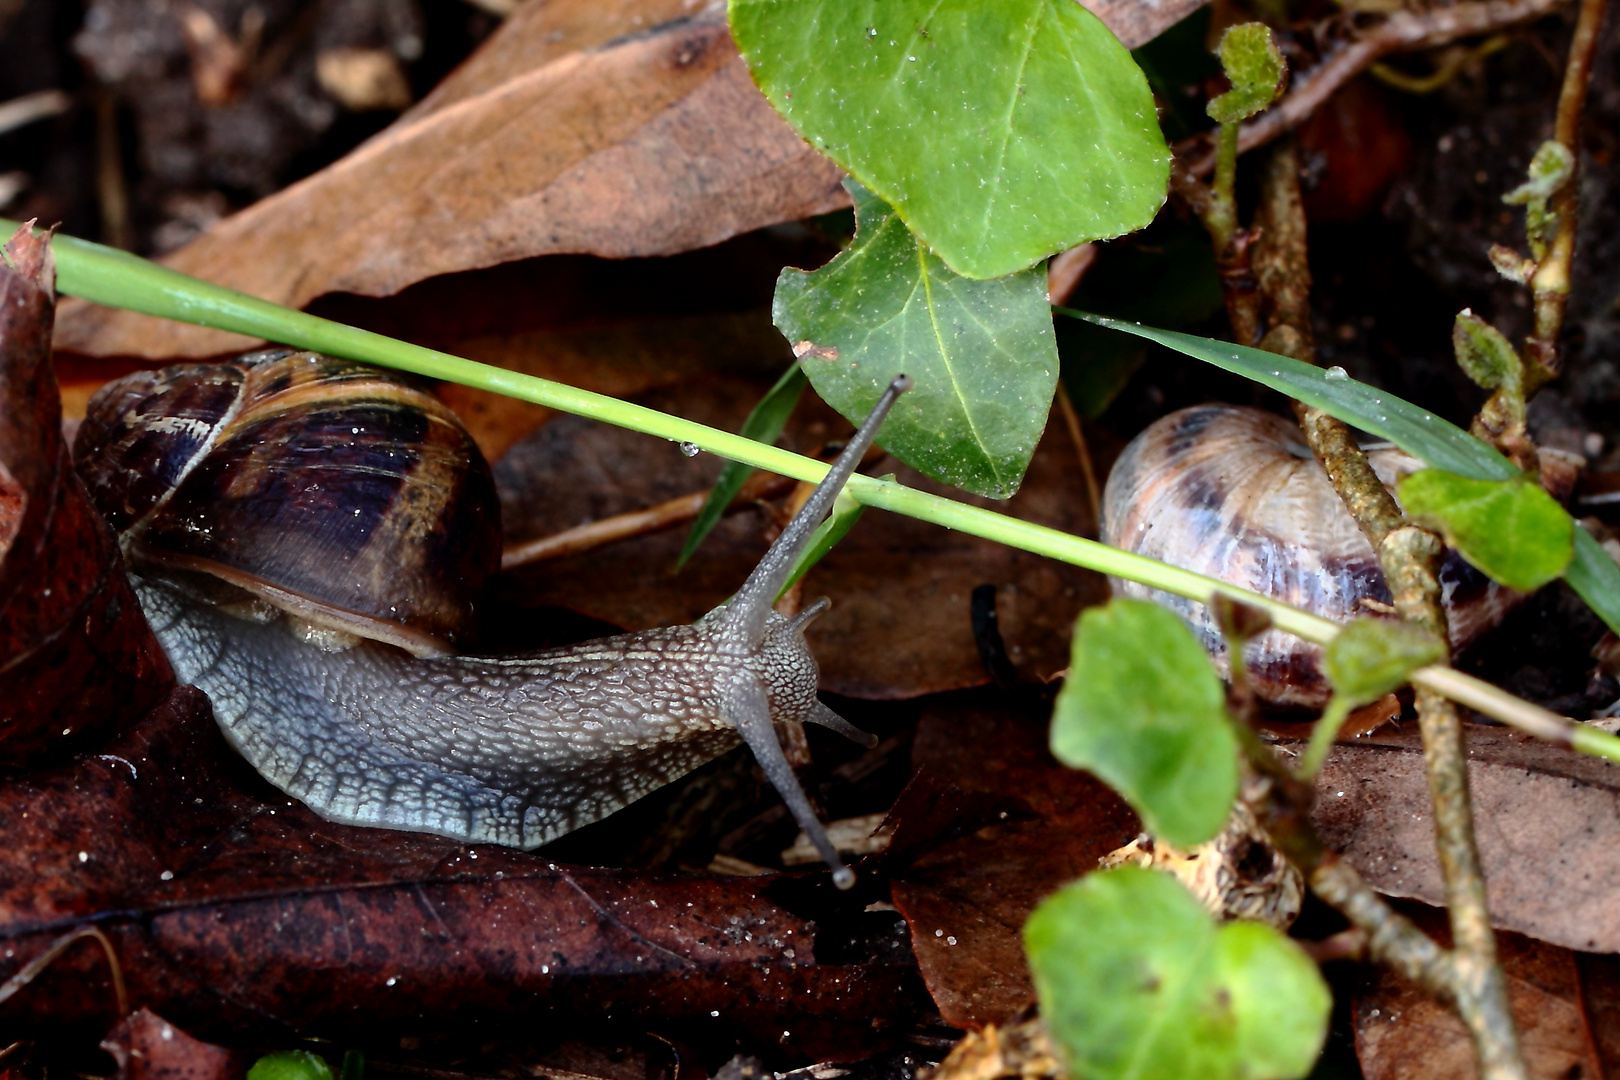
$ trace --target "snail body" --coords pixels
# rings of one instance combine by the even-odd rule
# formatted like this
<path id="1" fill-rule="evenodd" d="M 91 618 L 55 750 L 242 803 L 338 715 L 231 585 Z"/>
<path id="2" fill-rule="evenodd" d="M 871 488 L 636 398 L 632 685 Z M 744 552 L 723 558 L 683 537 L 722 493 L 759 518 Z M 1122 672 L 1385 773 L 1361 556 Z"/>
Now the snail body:
<path id="1" fill-rule="evenodd" d="M 447 599 L 426 598 L 430 573 L 402 574 L 406 604 L 389 594 L 347 608 L 331 598 L 374 588 L 367 559 L 340 559 L 323 543 L 315 556 L 334 580 L 315 602 L 295 595 L 284 606 L 301 632 L 291 634 L 273 605 L 290 589 L 252 577 L 235 547 L 203 557 L 191 552 L 218 531 L 182 496 L 189 484 L 245 496 L 254 486 L 277 493 L 271 514 L 293 505 L 315 510 L 318 538 L 349 510 L 332 490 L 340 444 L 289 433 L 276 450 L 317 469 L 277 471 L 275 483 L 256 478 L 264 462 L 248 454 L 220 467 L 208 455 L 232 444 L 254 410 L 240 393 L 207 437 L 197 400 L 223 398 L 234 377 L 204 372 L 199 386 L 174 369 L 129 385 L 111 384 L 94 399 L 75 457 L 124 537 L 141 603 L 180 678 L 207 692 L 224 735 L 265 778 L 327 819 L 530 849 L 605 816 L 744 741 L 845 888 L 852 882 L 783 755 L 773 722 L 793 719 L 822 724 L 869 745 L 875 743 L 816 699 L 818 667 L 804 640 L 804 627 L 827 607 L 823 600 L 790 619 L 771 610 L 776 596 L 906 381 L 898 378 L 735 597 L 690 626 L 665 627 L 514 658 L 442 655 L 465 634 L 465 621 L 379 618 L 369 612 L 394 608 L 472 611 L 454 575 L 446 575 Z M 366 533 L 409 570 L 420 555 L 395 534 L 441 549 L 440 557 L 478 573 L 498 560 L 498 504 L 465 506 L 482 495 L 487 468 L 468 438 L 457 470 L 409 445 L 395 446 L 392 458 L 363 457 L 361 489 L 392 488 L 405 494 L 393 510 L 423 517 Z M 313 388 L 297 391 L 317 416 L 292 423 L 283 374 L 327 367 L 341 407 L 351 403 L 355 366 L 306 353 L 268 353 L 242 359 L 240 384 L 272 386 L 267 409 L 293 430 L 345 431 Z M 374 385 L 364 399 L 403 400 L 415 391 L 391 376 L 361 368 Z M 437 429 L 437 403 L 430 400 L 417 427 L 436 445 L 460 444 Z M 374 541 L 346 531 L 338 552 L 367 552 Z M 152 483 L 135 463 L 144 455 L 170 476 Z M 156 544 L 170 531 L 193 543 L 177 554 Z M 454 539 L 456 524 L 484 526 L 479 536 Z M 288 516 L 275 519 L 288 544 L 298 539 Z M 170 509 L 185 525 L 155 526 Z M 272 563 L 296 561 L 271 543 Z M 404 479 L 381 464 L 403 466 Z M 152 488 L 155 500 L 132 497 Z"/>
<path id="2" fill-rule="evenodd" d="M 1105 488 L 1102 539 L 1106 543 L 1204 574 L 1340 622 L 1386 610 L 1391 598 L 1373 549 L 1343 505 L 1295 424 L 1259 409 L 1213 404 L 1180 410 L 1153 423 L 1126 447 L 1112 470 Z M 1277 631 L 1257 636 L 1244 653 L 1249 676 L 1259 696 L 1276 704 L 1315 708 L 1325 704 L 1332 690 L 1322 670 L 1321 648 Z M 1490 581 L 1453 552 L 1448 552 L 1440 577 L 1453 648 L 1462 649 L 1495 624 L 1523 597 Z M 1188 621 L 1224 674 L 1227 666 L 1225 640 L 1204 605 L 1126 581 L 1110 579 L 1114 594 L 1152 599 L 1177 611 Z M 1399 478 L 1424 466 L 1416 459 L 1396 449 L 1377 449 L 1367 455 L 1378 477 L 1392 490 Z"/>

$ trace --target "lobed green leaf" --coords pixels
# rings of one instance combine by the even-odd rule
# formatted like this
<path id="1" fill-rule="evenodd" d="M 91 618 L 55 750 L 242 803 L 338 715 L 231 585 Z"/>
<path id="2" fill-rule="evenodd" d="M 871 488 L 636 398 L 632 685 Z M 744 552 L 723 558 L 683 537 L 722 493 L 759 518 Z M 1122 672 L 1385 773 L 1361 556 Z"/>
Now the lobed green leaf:
<path id="1" fill-rule="evenodd" d="M 1492 579 L 1522 592 L 1537 589 L 1562 575 L 1572 560 L 1575 526 L 1570 517 L 1547 492 L 1523 476 L 1501 481 L 1475 479 L 1429 468 L 1402 479 L 1397 489 L 1404 509 L 1415 519 L 1436 526 L 1465 559 Z"/>
<path id="2" fill-rule="evenodd" d="M 1105 24 L 1071 0 L 730 0 L 731 30 L 757 82 L 775 109 L 814 146 L 895 207 L 906 224 L 957 273 L 986 280 L 1028 269 L 1045 257 L 1089 240 L 1131 232 L 1150 222 L 1165 198 L 1170 160 L 1146 78 Z"/>
<path id="3" fill-rule="evenodd" d="M 1044 900 L 1026 923 L 1024 939 L 1043 1019 L 1066 1055 L 1070 1075 L 1091 1080 L 1227 1080 L 1275 1080 L 1306 1076 L 1321 1051 L 1331 1007 L 1331 996 L 1318 970 L 1299 947 L 1278 931 L 1260 924 L 1237 922 L 1218 927 L 1188 891 L 1168 874 L 1136 867 L 1095 872 Z"/>
<path id="4" fill-rule="evenodd" d="M 333 1073 L 328 1063 L 322 1057 L 307 1051 L 295 1050 L 272 1053 L 259 1058 L 247 1071 L 247 1080 L 333 1080 Z"/>
<path id="5" fill-rule="evenodd" d="M 881 444 L 904 462 L 935 478 L 996 499 L 1015 494 L 1046 422 L 1059 368 L 1043 266 L 989 282 L 958 276 L 918 241 L 884 201 L 852 181 L 846 182 L 856 203 L 857 233 L 849 249 L 815 272 L 786 269 L 778 281 L 772 316 L 793 346 L 810 381 L 825 401 L 854 422 L 865 416 L 895 374 L 911 375 L 914 387 L 898 401 L 885 425 Z"/>
<path id="6" fill-rule="evenodd" d="M 1064 764 L 1090 771 L 1114 788 L 1135 808 L 1149 831 L 1177 847 L 1188 848 L 1214 837 L 1226 821 L 1238 790 L 1237 744 L 1225 712 L 1225 691 L 1202 647 L 1181 619 L 1166 609 L 1145 601 L 1115 599 L 1105 606 L 1084 610 L 1074 634 L 1070 669 L 1055 703 L 1051 734 L 1051 752 Z"/>

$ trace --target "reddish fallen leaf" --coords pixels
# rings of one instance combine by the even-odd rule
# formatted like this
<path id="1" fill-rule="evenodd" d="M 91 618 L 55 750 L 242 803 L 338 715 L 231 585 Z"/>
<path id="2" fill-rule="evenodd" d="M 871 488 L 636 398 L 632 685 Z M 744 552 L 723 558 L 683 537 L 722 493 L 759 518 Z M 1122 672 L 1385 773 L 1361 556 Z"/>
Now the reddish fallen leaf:
<path id="1" fill-rule="evenodd" d="M 490 47 L 502 74 L 488 83 L 465 74 L 458 84 L 480 91 L 415 111 L 334 165 L 220 223 L 165 261 L 173 268 L 295 308 L 331 291 L 386 296 L 424 278 L 547 254 L 586 253 L 616 258 L 668 254 L 711 245 L 742 232 L 847 206 L 839 168 L 815 152 L 777 116 L 753 84 L 718 11 L 557 57 L 545 44 L 551 22 L 541 17 L 502 28 Z M 64 306 L 57 347 L 89 355 L 131 355 L 166 359 L 219 355 L 249 347 L 247 338 L 74 303 Z M 539 62 L 513 71 L 510 56 L 538 47 Z"/>
<path id="2" fill-rule="evenodd" d="M 1568 1080 L 1608 1076 L 1620 1061 L 1614 1055 L 1616 1034 L 1605 1026 L 1590 1005 L 1587 984 L 1614 986 L 1620 979 L 1620 958 L 1587 955 L 1511 933 L 1498 934 L 1499 955 L 1507 978 L 1510 1006 L 1517 1021 L 1529 1076 L 1538 1080 Z M 1478 1075 L 1471 1039 L 1458 1017 L 1388 969 L 1378 969 L 1354 998 L 1355 1047 L 1367 1080 L 1468 1080 Z M 1411 912 L 1422 927 L 1442 939 L 1446 938 L 1444 914 L 1434 909 Z"/>
<path id="3" fill-rule="evenodd" d="M 888 1041 L 915 1008 L 913 967 L 895 960 L 819 964 L 815 925 L 765 897 L 766 890 L 789 879 L 687 877 L 562 866 L 534 854 L 419 835 L 332 825 L 269 788 L 223 743 L 200 692 L 185 687 L 95 757 L 0 784 L 0 819 L 7 823 L 7 843 L 0 847 L 0 980 L 15 972 L 66 928 L 94 920 L 112 940 L 121 959 L 131 998 L 203 1038 L 325 1034 L 357 1042 L 463 1031 L 496 1021 L 560 1033 L 583 1021 L 618 1024 L 639 1033 L 668 1027 L 686 1039 L 738 1039 L 750 1045 L 818 1056 L 857 1056 Z M 105 958 L 81 948 L 67 954 L 0 1009 L 0 1022 L 111 1025 Z"/>
<path id="4" fill-rule="evenodd" d="M 24 765 L 89 745 L 138 717 L 167 692 L 173 677 L 125 579 L 116 541 L 93 507 L 73 468 L 62 434 L 60 399 L 51 365 L 50 340 L 54 299 L 54 265 L 47 240 L 33 237 L 25 226 L 5 247 L 11 265 L 0 264 L 0 658 L 0 768 Z"/>
<path id="5" fill-rule="evenodd" d="M 1135 837 L 1140 825 L 1128 807 L 1096 778 L 1058 765 L 1047 750 L 1048 710 L 1010 707 L 1002 699 L 960 698 L 924 712 L 912 754 L 920 774 L 890 815 L 898 825 L 884 864 L 893 877 L 892 898 L 911 928 L 914 948 L 923 977 L 944 1019 L 953 1026 L 975 1028 L 1011 1020 L 1034 999 L 1022 946 L 1022 926 L 1036 904 L 1059 887 L 1096 868 L 1099 858 Z M 915 833 L 936 837 L 946 828 L 961 834 L 918 857 L 907 858 L 919 845 Z M 961 815 L 947 825 L 952 808 Z"/>
<path id="6" fill-rule="evenodd" d="M 1395 178 L 1407 170 L 1414 150 L 1411 138 L 1383 88 L 1365 77 L 1348 83 L 1298 128 L 1300 151 L 1311 181 L 1304 197 L 1308 220 L 1314 223 L 1352 223 L 1365 217 Z"/>
<path id="7" fill-rule="evenodd" d="M 1613 902 L 1620 893 L 1620 767 L 1537 741 L 1504 728 L 1470 725 L 1467 730 L 1469 775 L 1480 854 L 1487 882 L 1491 914 L 1497 926 L 1571 948 L 1599 952 L 1620 952 L 1620 908 Z M 1422 764 L 1421 744 L 1414 729 L 1380 732 L 1335 749 L 1318 779 L 1315 821 L 1326 843 L 1344 853 L 1374 888 L 1388 895 L 1442 904 L 1443 894 L 1432 831 L 1432 810 Z"/>
<path id="8" fill-rule="evenodd" d="M 117 1080 L 236 1080 L 244 1075 L 252 1062 L 248 1055 L 198 1040 L 144 1006 L 120 1021 L 100 1044 L 118 1062 Z"/>
<path id="9" fill-rule="evenodd" d="M 1066 665 L 1068 637 L 1081 606 L 1106 599 L 1107 587 L 1101 575 L 907 518 L 872 510 L 805 580 L 805 596 L 829 595 L 834 607 L 811 626 L 808 637 L 821 666 L 823 689 L 850 697 L 897 699 L 981 685 L 989 681 L 972 635 L 969 599 L 982 582 L 998 585 L 999 623 L 1011 657 L 1025 678 L 1044 680 Z M 508 539 L 525 541 L 705 488 L 720 465 L 707 455 L 687 460 L 673 444 L 576 418 L 562 416 L 519 444 L 496 467 Z M 672 573 L 685 533 L 677 528 L 516 572 L 507 595 L 527 604 L 563 606 L 631 630 L 692 621 L 729 597 L 765 550 L 768 523 L 748 510 L 729 517 L 679 575 Z M 1091 527 L 1066 431 L 1054 424 L 1039 447 L 1020 493 L 1007 503 L 965 500 L 1069 532 L 1085 533 Z M 766 386 L 730 380 L 693 380 L 639 397 L 644 404 L 734 431 Z M 848 424 L 807 396 L 783 444 L 808 453 L 849 432 Z M 947 495 L 951 492 L 888 459 L 875 472 L 895 471 L 902 483 Z"/>

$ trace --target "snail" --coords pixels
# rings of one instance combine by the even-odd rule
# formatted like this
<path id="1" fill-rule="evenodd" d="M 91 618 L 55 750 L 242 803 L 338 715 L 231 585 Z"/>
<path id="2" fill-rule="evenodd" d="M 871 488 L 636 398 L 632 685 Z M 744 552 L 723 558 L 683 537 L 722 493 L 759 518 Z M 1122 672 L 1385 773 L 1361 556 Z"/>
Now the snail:
<path id="1" fill-rule="evenodd" d="M 789 619 L 771 605 L 907 380 L 897 376 L 815 491 L 732 599 L 689 626 L 658 628 L 519 657 L 456 656 L 479 592 L 499 560 L 498 506 L 488 465 L 448 408 L 396 376 L 318 354 L 280 350 L 252 354 L 225 365 L 190 365 L 133 375 L 97 392 L 75 443 L 76 466 L 120 537 L 143 608 L 180 678 L 207 692 L 225 737 L 267 780 L 329 820 L 530 849 L 605 816 L 744 741 L 845 889 L 853 883 L 783 755 L 772 720 L 813 721 L 869 746 L 876 743 L 816 699 L 818 668 L 804 640 L 804 628 L 829 605 L 824 598 Z"/>
<path id="2" fill-rule="evenodd" d="M 1126 447 L 1110 474 L 1105 488 L 1102 539 L 1105 543 L 1211 576 L 1340 622 L 1388 609 L 1391 598 L 1373 549 L 1343 505 L 1297 427 L 1281 417 L 1258 409 L 1212 404 L 1179 410 L 1154 422 Z M 1275 630 L 1256 637 L 1244 654 L 1256 694 L 1279 705 L 1319 708 L 1326 703 L 1331 689 L 1322 670 L 1320 648 Z M 1524 597 L 1492 582 L 1450 550 L 1439 575 L 1453 649 L 1462 649 L 1496 624 Z M 1203 605 L 1123 580 L 1110 579 L 1114 594 L 1153 599 L 1177 611 L 1190 623 L 1224 675 L 1227 670 L 1224 638 Z M 1399 478 L 1424 467 L 1417 459 L 1393 448 L 1371 450 L 1367 456 L 1381 481 L 1392 490 Z"/>

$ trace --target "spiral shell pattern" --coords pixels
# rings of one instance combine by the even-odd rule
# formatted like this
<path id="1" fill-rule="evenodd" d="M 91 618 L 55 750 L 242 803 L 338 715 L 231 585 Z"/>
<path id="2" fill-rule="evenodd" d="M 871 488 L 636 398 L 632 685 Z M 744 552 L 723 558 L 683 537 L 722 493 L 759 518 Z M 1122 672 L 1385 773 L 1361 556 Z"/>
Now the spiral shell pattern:
<path id="1" fill-rule="evenodd" d="M 1122 452 L 1105 485 L 1103 542 L 1222 580 L 1339 622 L 1371 614 L 1392 599 L 1371 546 L 1341 502 L 1298 428 L 1284 418 L 1258 409 L 1212 404 L 1183 409 L 1151 424 Z M 1325 704 L 1332 690 L 1322 670 L 1321 648 L 1277 631 L 1267 631 L 1252 642 L 1244 654 L 1254 688 L 1262 698 L 1281 705 L 1317 708 Z M 1464 647 L 1497 623 L 1521 596 L 1491 582 L 1450 551 L 1440 574 L 1453 648 Z M 1180 613 L 1189 623 L 1225 675 L 1227 668 L 1225 642 L 1204 605 L 1126 581 L 1110 579 L 1115 595 L 1152 599 Z M 1369 461 L 1387 487 L 1423 465 L 1397 449 L 1371 450 Z"/>

